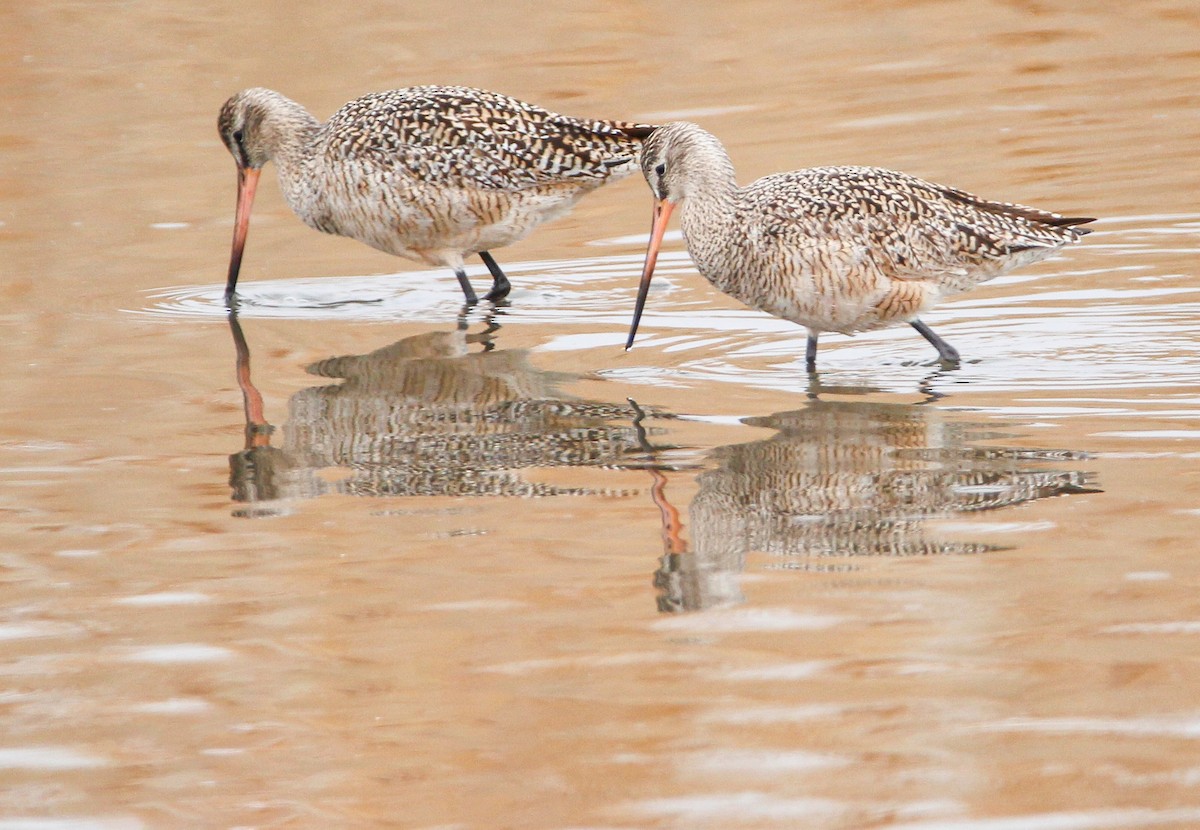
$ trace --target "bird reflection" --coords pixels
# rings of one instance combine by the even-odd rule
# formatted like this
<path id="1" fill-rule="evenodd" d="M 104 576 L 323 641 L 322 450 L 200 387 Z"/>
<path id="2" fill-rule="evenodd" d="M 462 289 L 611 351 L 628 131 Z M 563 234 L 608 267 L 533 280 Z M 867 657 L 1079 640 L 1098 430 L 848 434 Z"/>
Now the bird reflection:
<path id="1" fill-rule="evenodd" d="M 1084 454 L 981 444 L 1006 438 L 987 425 L 946 421 L 930 406 L 816 399 L 802 409 L 744 421 L 777 432 L 767 439 L 716 448 L 709 456 L 714 466 L 697 476 L 698 490 L 688 510 L 691 551 L 681 542 L 678 521 L 671 527 L 671 540 L 655 575 L 660 611 L 679 612 L 742 602 L 738 580 L 748 552 L 759 552 L 779 558 L 780 566 L 817 570 L 847 569 L 850 557 L 981 553 L 995 547 L 979 542 L 948 540 L 928 532 L 925 520 L 961 513 L 998 509 L 1053 496 L 1094 492 L 1091 473 L 1060 466 L 1085 458 Z M 661 505 L 666 540 L 668 510 Z M 665 501 L 665 484 L 659 487 L 658 496 Z"/>
<path id="2" fill-rule="evenodd" d="M 244 449 L 230 456 L 232 499 L 247 506 L 236 512 L 243 517 L 283 513 L 286 499 L 309 498 L 330 492 L 364 496 L 473 496 L 494 495 L 535 497 L 602 492 L 584 487 L 565 487 L 525 479 L 520 470 L 533 467 L 594 466 L 639 466 L 645 443 L 644 429 L 632 420 L 647 413 L 632 405 L 574 399 L 558 389 L 574 375 L 540 370 L 529 363 L 526 351 L 496 349 L 494 339 L 499 326 L 492 318 L 481 332 L 470 332 L 464 318 L 454 330 L 429 332 L 406 338 L 368 354 L 333 357 L 306 367 L 309 373 L 339 382 L 300 390 L 289 399 L 287 419 L 278 448 L 270 445 L 274 428 L 265 421 L 262 398 L 251 380 L 249 348 L 235 310 L 228 317 L 237 356 L 237 375 L 245 403 L 246 440 Z M 332 482 L 320 473 L 335 467 L 346 476 Z M 651 411 L 651 417 L 668 417 L 665 412 Z"/>

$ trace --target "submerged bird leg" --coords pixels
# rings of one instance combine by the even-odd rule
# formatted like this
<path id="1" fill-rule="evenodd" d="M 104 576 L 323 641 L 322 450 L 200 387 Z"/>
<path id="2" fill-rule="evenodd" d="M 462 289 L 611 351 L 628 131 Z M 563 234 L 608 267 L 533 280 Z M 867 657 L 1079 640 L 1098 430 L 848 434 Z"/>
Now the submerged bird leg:
<path id="1" fill-rule="evenodd" d="M 816 359 L 819 334 L 810 330 L 807 338 L 805 356 L 806 369 L 810 374 L 815 372 L 816 368 Z"/>
<path id="2" fill-rule="evenodd" d="M 495 347 L 494 334 L 501 329 L 501 324 L 496 319 L 498 314 L 503 312 L 495 309 L 488 313 L 484 320 L 485 327 L 482 331 L 465 335 L 466 342 L 482 344 L 482 352 L 494 351 Z M 465 320 L 470 310 L 471 306 L 464 306 L 463 312 L 460 316 L 460 320 Z M 466 331 L 466 326 L 462 325 L 461 329 Z"/>
<path id="3" fill-rule="evenodd" d="M 484 298 L 493 301 L 503 299 L 510 293 L 511 286 L 506 276 L 489 252 L 480 250 L 479 255 L 493 277 L 493 286 Z"/>
<path id="4" fill-rule="evenodd" d="M 921 405 L 933 403 L 945 397 L 945 394 L 937 391 L 934 387 L 934 383 L 945 375 L 946 368 L 942 367 L 931 373 L 922 379 L 918 385 L 918 391 L 925 396 L 924 400 L 918 401 L 916 405 Z"/>
<path id="5" fill-rule="evenodd" d="M 942 361 L 946 363 L 955 364 L 960 362 L 960 353 L 919 319 L 915 319 L 909 322 L 911 326 L 936 348 Z"/>
<path id="6" fill-rule="evenodd" d="M 459 266 L 453 270 L 459 282 L 465 296 L 467 305 L 474 305 L 478 303 L 478 298 L 471 284 L 463 267 Z"/>
<path id="7" fill-rule="evenodd" d="M 810 369 L 808 376 L 808 382 L 806 392 L 806 397 L 811 400 L 819 400 L 821 394 L 824 390 L 819 374 L 814 370 Z"/>

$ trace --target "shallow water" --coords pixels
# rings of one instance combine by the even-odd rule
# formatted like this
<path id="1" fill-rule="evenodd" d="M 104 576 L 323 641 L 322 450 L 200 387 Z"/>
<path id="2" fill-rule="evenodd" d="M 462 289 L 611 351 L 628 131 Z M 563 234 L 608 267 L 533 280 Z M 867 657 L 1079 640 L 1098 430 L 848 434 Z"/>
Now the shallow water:
<path id="1" fill-rule="evenodd" d="M 1200 827 L 1197 533 L 1200 529 L 1200 288 L 1195 275 L 1200 13 L 1189 3 L 1064 7 L 995 3 L 757 4 L 732 21 L 724 4 L 691 3 L 688 14 L 645 6 L 366 5 L 351 19 L 333 9 L 142 3 L 114 11 L 51 1 L 5 11 L 0 187 L 4 373 L 0 373 L 0 710 L 0 828 L 287 827 L 539 828 L 774 827 L 970 829 Z M 304 229 L 265 180 L 256 204 L 236 316 L 221 301 L 233 208 L 234 167 L 212 128 L 220 101 L 243 85 L 271 85 L 325 114 L 366 90 L 429 81 L 495 88 L 569 113 L 648 120 L 695 118 L 724 139 L 743 178 L 816 163 L 882 164 L 993 196 L 1101 218 L 1081 245 L 945 303 L 926 319 L 966 357 L 950 372 L 908 327 L 822 341 L 818 382 L 803 373 L 804 332 L 717 294 L 692 268 L 677 234 L 668 238 L 635 348 L 623 352 L 651 207 L 644 183 L 630 179 L 586 198 L 571 216 L 496 254 L 515 284 L 510 305 L 463 310 L 455 277 Z"/>

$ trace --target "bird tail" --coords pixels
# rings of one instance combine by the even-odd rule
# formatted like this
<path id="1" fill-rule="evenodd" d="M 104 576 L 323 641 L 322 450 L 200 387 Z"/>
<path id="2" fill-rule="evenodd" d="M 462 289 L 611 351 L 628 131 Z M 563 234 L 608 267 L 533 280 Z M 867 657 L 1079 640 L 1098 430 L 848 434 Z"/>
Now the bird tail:
<path id="1" fill-rule="evenodd" d="M 1091 229 L 1076 227 L 1095 221 L 1095 217 L 1065 217 L 1059 214 L 1019 204 L 986 200 L 964 191 L 955 188 L 940 186 L 941 192 L 950 199 L 972 207 L 1002 216 L 1017 217 L 1037 225 L 1067 229 L 1078 236 L 1090 233 Z"/>
<path id="2" fill-rule="evenodd" d="M 1085 235 L 1091 233 L 1093 229 L 1087 228 L 1082 228 L 1077 226 L 1090 223 L 1096 221 L 1096 217 L 1058 217 L 1045 223 L 1053 226 L 1069 228 L 1079 235 Z"/>

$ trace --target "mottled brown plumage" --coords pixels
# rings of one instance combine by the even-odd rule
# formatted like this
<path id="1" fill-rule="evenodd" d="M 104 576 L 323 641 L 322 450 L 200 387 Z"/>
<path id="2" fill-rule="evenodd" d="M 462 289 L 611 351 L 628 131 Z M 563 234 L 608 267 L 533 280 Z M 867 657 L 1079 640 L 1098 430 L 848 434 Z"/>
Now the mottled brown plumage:
<path id="1" fill-rule="evenodd" d="M 931 183 L 900 172 L 868 167 L 821 167 L 767 176 L 739 189 L 731 160 L 717 139 L 693 123 L 675 122 L 657 129 L 644 144 L 641 165 L 656 200 L 655 223 L 627 348 L 632 345 L 667 218 L 678 204 L 687 248 L 698 270 L 717 288 L 751 306 L 808 328 L 807 365 L 814 369 L 817 339 L 821 332 L 855 333 L 907 321 L 935 346 L 944 362 L 958 362 L 959 354 L 918 318 L 939 300 L 1017 267 L 1044 259 L 1089 231 L 1075 226 L 1091 221 L 1013 204 L 985 200 L 964 191 Z"/>
<path id="2" fill-rule="evenodd" d="M 469 303 L 477 300 L 463 268 L 464 256 L 478 252 L 493 275 L 490 300 L 506 296 L 510 284 L 488 251 L 518 241 L 541 223 L 565 214 L 585 193 L 634 171 L 641 141 L 653 128 L 647 125 L 571 118 L 496 93 L 462 87 L 424 86 L 370 94 L 349 102 L 323 124 L 297 103 L 276 92 L 260 88 L 246 89 L 224 103 L 218 121 L 218 130 L 239 169 L 238 213 L 226 295 L 233 296 L 259 169 L 269 161 L 276 162 L 281 190 L 289 206 L 307 225 L 324 232 L 351 237 L 385 252 L 454 269 Z"/>

